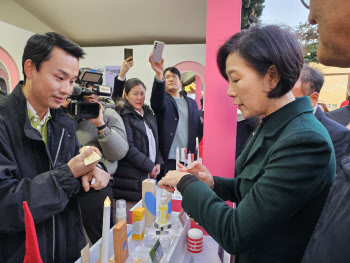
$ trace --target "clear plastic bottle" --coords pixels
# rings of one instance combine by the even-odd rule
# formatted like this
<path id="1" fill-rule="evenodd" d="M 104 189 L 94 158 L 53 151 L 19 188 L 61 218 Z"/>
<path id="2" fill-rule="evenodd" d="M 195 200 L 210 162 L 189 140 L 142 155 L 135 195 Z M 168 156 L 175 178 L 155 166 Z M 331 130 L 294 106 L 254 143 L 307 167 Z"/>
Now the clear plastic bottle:
<path id="1" fill-rule="evenodd" d="M 126 201 L 122 199 L 120 199 L 116 201 L 116 222 L 118 223 L 120 221 L 126 221 Z"/>
<path id="2" fill-rule="evenodd" d="M 173 194 L 172 193 L 167 191 L 164 189 L 162 189 L 161 193 L 161 197 L 165 197 L 166 199 L 166 203 L 168 207 L 168 212 L 166 218 L 166 219 L 170 221 L 172 213 L 172 198 Z"/>
<path id="3" fill-rule="evenodd" d="M 165 224 L 167 221 L 168 215 L 167 217 L 168 211 L 167 199 L 166 196 L 162 195 L 161 198 L 161 202 L 159 206 L 159 223 L 161 224 Z"/>

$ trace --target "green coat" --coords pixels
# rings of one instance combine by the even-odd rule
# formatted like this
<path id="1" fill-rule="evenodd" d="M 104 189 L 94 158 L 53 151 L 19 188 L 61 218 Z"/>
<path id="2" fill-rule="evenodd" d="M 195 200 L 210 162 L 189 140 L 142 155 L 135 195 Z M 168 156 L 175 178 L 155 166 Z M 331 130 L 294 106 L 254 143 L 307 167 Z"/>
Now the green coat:
<path id="1" fill-rule="evenodd" d="M 330 186 L 336 173 L 336 164 L 333 146 L 327 131 L 319 121 L 314 117 L 309 98 L 304 96 L 286 105 L 269 116 L 258 128 L 255 134 L 236 162 L 236 170 L 237 178 L 230 179 L 215 177 L 214 191 L 200 181 L 194 182 L 188 185 L 183 195 L 182 208 L 201 226 L 229 253 L 237 255 L 236 262 L 264 262 L 268 263 L 281 262 L 300 262 L 307 244 L 313 231 L 325 202 Z M 229 207 L 224 201 L 228 200 L 237 203 L 236 210 Z"/>

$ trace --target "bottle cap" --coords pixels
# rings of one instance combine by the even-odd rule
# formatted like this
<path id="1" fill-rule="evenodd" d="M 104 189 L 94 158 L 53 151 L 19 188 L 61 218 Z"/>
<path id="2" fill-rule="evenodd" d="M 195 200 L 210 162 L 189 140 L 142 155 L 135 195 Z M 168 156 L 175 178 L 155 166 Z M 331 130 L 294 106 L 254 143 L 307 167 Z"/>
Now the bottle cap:
<path id="1" fill-rule="evenodd" d="M 162 196 L 160 200 L 161 200 L 161 204 L 165 205 L 166 203 L 167 205 L 167 198 L 164 196 Z"/>

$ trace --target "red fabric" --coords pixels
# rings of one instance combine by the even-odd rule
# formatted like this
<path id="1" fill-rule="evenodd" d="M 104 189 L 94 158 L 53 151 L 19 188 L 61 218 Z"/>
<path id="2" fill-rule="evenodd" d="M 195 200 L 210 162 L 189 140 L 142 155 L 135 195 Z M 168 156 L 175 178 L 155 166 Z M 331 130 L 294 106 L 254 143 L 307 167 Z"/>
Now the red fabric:
<path id="1" fill-rule="evenodd" d="M 349 103 L 349 101 L 347 100 L 343 102 L 342 102 L 340 106 L 340 108 L 348 105 Z"/>
<path id="2" fill-rule="evenodd" d="M 23 202 L 24 216 L 25 223 L 26 239 L 26 252 L 24 260 L 24 263 L 41 263 L 43 262 L 41 258 L 38 243 L 37 236 L 33 219 L 27 203 L 26 201 Z"/>
<path id="3" fill-rule="evenodd" d="M 199 158 L 203 158 L 203 137 L 199 144 Z"/>

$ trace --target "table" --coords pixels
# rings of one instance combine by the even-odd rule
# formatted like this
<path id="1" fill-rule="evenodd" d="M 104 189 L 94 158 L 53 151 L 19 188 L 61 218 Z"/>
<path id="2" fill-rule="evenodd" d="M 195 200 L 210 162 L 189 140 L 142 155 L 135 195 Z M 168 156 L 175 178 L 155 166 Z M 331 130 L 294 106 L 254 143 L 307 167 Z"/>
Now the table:
<path id="1" fill-rule="evenodd" d="M 180 235 L 176 236 L 168 247 L 163 248 L 164 254 L 160 262 L 161 263 L 178 263 L 182 262 L 187 263 L 191 261 L 191 255 L 195 263 L 222 263 L 218 255 L 218 244 L 209 236 L 203 236 L 203 252 L 197 254 L 193 254 L 187 251 L 187 232 L 190 227 L 190 220 L 188 219 Z M 128 224 L 127 227 L 128 235 L 129 257 L 126 262 L 131 262 L 130 255 L 133 250 L 138 246 L 143 244 L 148 246 L 156 242 L 153 240 L 147 240 L 147 234 L 142 241 L 136 241 L 131 239 L 132 225 Z M 90 249 L 90 262 L 95 263 L 100 259 L 100 250 L 101 240 L 98 240 Z M 113 232 L 112 228 L 109 233 L 110 235 L 109 242 L 110 240 L 109 248 L 110 246 L 110 258 L 114 257 Z M 174 212 L 172 215 L 172 220 L 178 220 L 178 213 Z M 81 263 L 81 259 L 77 259 L 76 263 Z"/>

